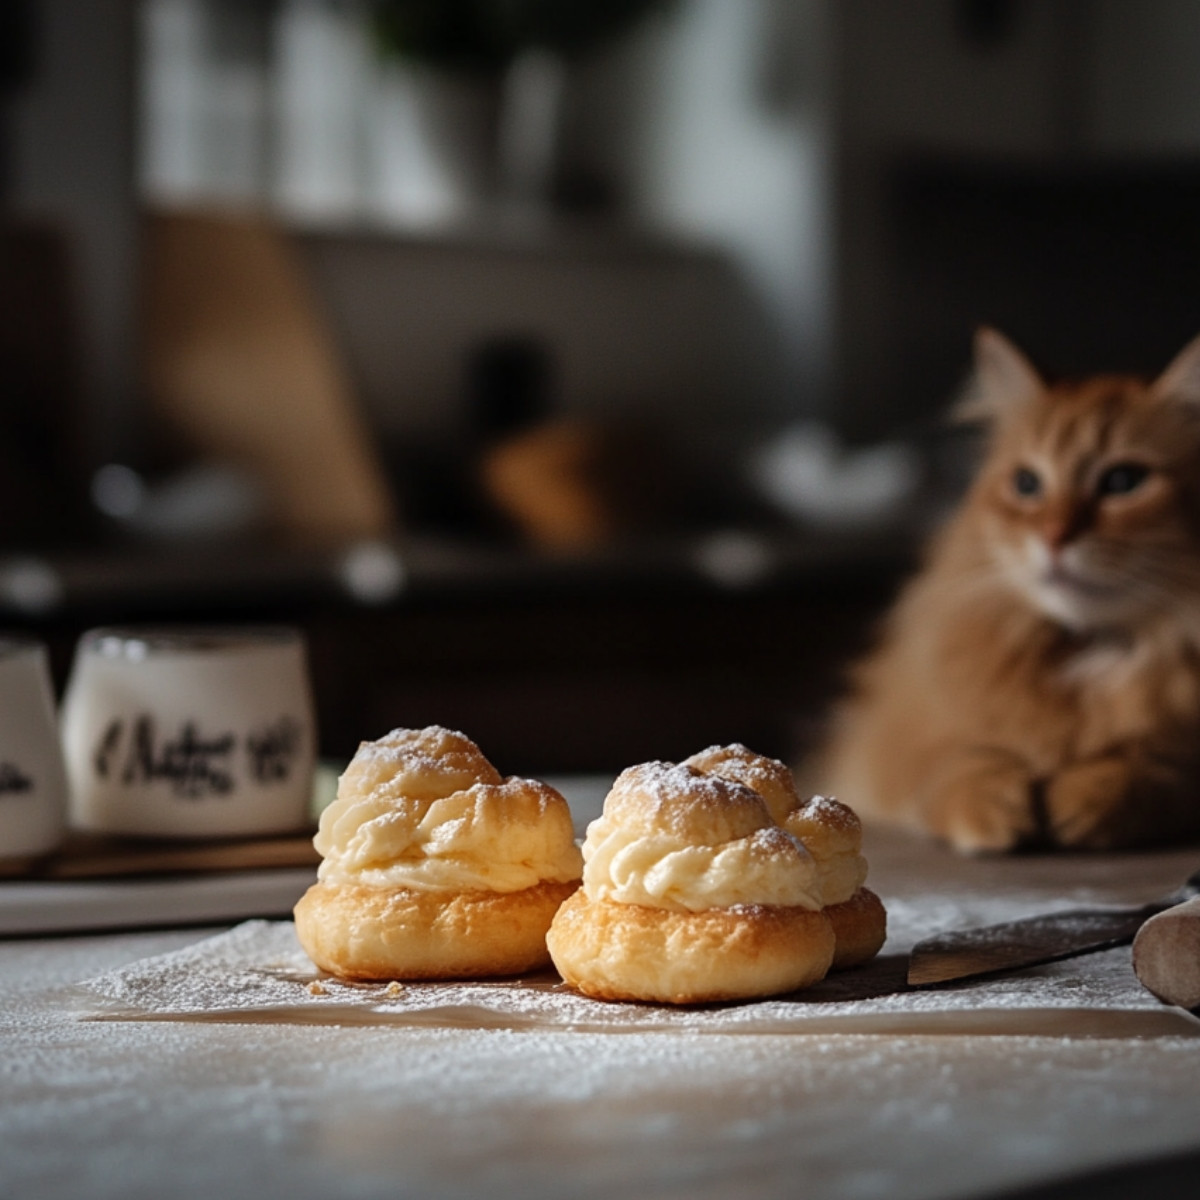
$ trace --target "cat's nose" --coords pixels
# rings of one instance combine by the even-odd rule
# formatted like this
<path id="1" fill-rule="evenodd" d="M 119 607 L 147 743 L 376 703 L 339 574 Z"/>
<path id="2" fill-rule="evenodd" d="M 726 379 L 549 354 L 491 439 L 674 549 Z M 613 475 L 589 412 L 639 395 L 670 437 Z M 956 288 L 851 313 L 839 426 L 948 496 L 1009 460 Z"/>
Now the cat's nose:
<path id="1" fill-rule="evenodd" d="M 1070 534 L 1068 528 L 1062 524 L 1049 525 L 1043 529 L 1043 538 L 1052 554 L 1057 554 L 1070 540 Z"/>
<path id="2" fill-rule="evenodd" d="M 1056 553 L 1076 539 L 1082 530 L 1083 524 L 1080 513 L 1069 511 L 1050 513 L 1042 524 L 1042 536 L 1052 553 Z"/>

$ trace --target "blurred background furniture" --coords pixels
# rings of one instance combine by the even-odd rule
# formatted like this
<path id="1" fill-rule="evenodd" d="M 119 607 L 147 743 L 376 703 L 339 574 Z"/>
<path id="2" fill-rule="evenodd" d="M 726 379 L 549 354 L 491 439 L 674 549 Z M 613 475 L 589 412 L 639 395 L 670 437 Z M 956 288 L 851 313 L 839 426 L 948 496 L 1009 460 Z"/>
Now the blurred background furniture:
<path id="1" fill-rule="evenodd" d="M 460 723 L 510 769 L 601 770 L 736 738 L 788 757 L 803 750 L 917 550 L 970 471 L 970 446 L 941 428 L 939 416 L 965 370 L 972 328 L 984 320 L 1008 329 L 1048 371 L 1155 370 L 1200 326 L 1200 260 L 1191 223 L 1200 175 L 1200 14 L 1179 0 L 919 0 L 899 7 L 886 0 L 678 0 L 556 7 L 488 42 L 470 22 L 420 24 L 418 0 L 228 4 L 220 0 L 19 0 L 5 7 L 0 45 L 0 314 L 0 621 L 49 635 L 60 675 L 77 632 L 101 620 L 288 620 L 311 635 L 326 754 L 399 723 Z"/>

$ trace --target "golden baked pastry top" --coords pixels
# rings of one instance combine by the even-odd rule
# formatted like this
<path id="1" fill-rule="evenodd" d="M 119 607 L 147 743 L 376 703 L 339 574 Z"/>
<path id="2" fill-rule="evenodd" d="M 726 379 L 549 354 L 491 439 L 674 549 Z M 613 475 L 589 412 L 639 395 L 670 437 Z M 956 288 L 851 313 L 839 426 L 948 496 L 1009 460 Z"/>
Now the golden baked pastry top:
<path id="1" fill-rule="evenodd" d="M 746 904 L 821 909 L 823 902 L 814 861 L 802 845 L 775 822 L 761 796 L 739 782 L 704 773 L 684 764 L 652 762 L 629 768 L 620 774 L 606 800 L 602 816 L 589 825 L 583 848 L 583 890 L 590 901 L 606 900 L 664 910 L 697 912 Z"/>
<path id="2" fill-rule="evenodd" d="M 324 858 L 317 873 L 323 882 L 432 891 L 470 891 L 517 892 L 545 882 L 564 883 L 579 879 L 582 862 L 566 801 L 556 790 L 537 781 L 501 776 L 468 737 L 438 725 L 419 730 L 397 729 L 375 742 L 363 742 L 339 782 L 337 798 L 322 814 L 314 844 Z"/>
<path id="3" fill-rule="evenodd" d="M 862 829 L 860 820 L 850 807 L 830 797 L 815 796 L 801 801 L 791 772 L 783 762 L 756 753 L 736 743 L 728 746 L 712 746 L 688 758 L 684 763 L 700 771 L 744 784 L 760 795 L 775 821 L 802 843 L 815 860 L 823 899 L 826 906 L 847 901 L 865 881 L 868 871 L 866 859 L 861 854 Z"/>
<path id="4" fill-rule="evenodd" d="M 784 819 L 784 828 L 805 844 L 817 863 L 826 904 L 837 904 L 848 900 L 865 882 L 868 872 L 868 864 L 861 852 L 862 831 L 861 822 L 852 809 L 831 797 L 815 796 L 803 802 Z"/>
<path id="5" fill-rule="evenodd" d="M 718 776 L 741 783 L 756 792 L 763 800 L 776 824 L 782 825 L 786 817 L 800 802 L 792 773 L 783 762 L 756 753 L 739 742 L 725 746 L 711 746 L 685 759 L 683 763 L 703 773 Z"/>

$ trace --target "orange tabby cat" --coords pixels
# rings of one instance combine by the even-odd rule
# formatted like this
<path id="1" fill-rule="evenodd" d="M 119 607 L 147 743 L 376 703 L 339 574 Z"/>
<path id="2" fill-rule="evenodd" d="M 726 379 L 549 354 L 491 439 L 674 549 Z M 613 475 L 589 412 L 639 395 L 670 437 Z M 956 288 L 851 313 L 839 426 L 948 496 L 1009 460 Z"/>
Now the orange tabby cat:
<path id="1" fill-rule="evenodd" d="M 931 831 L 964 851 L 1003 851 L 1030 845 L 1105 848 L 1159 842 L 1200 834 L 1200 346 L 1193 340 L 1154 383 L 1117 375 L 1047 386 L 1015 345 L 986 328 L 975 337 L 975 383 L 962 415 L 991 424 L 987 457 L 961 508 L 934 543 L 927 565 L 897 601 L 880 648 L 857 669 L 854 692 L 841 710 L 824 763 L 824 784 L 865 815 Z"/>

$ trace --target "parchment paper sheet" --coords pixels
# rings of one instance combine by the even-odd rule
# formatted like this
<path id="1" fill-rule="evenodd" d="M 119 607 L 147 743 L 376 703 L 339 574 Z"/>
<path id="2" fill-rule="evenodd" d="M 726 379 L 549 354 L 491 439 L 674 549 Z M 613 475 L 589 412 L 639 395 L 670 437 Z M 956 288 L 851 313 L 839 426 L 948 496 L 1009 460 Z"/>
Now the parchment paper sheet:
<path id="1" fill-rule="evenodd" d="M 424 1025 L 633 1032 L 681 1030 L 718 1033 L 945 1033 L 1051 1035 L 1081 1037 L 1200 1036 L 1200 1019 L 1163 1005 L 1141 986 L 1132 971 L 1128 946 L 999 977 L 928 991 L 902 991 L 907 951 L 915 941 L 936 932 L 1086 904 L 1140 902 L 1173 887 L 1200 862 L 1200 850 L 1157 855 L 1079 856 L 969 860 L 913 838 L 891 833 L 870 835 L 866 848 L 872 867 L 870 885 L 882 896 L 889 911 L 889 939 L 880 958 L 862 969 L 836 974 L 803 993 L 757 1002 L 684 1008 L 592 1001 L 567 990 L 555 975 L 477 983 L 356 985 L 323 978 L 297 944 L 291 922 L 252 921 L 175 953 L 154 957 L 88 980 L 74 993 L 80 1015 L 104 1019 Z"/>

